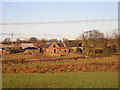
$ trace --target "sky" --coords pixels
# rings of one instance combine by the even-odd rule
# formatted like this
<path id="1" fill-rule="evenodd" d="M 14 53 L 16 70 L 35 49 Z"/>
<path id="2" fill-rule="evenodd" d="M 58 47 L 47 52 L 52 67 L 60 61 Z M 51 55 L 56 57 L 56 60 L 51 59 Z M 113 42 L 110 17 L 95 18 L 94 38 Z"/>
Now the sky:
<path id="1" fill-rule="evenodd" d="M 116 2 L 2 2 L 2 20 L 0 20 L 1 25 L 3 23 L 26 23 L 45 22 L 57 22 L 70 21 L 87 20 L 106 19 L 117 19 L 118 17 L 118 3 Z M 14 35 L 14 39 L 18 38 L 23 39 L 27 39 L 30 37 L 36 37 L 39 39 L 45 38 L 49 39 L 53 38 L 62 39 L 63 37 L 65 38 L 72 39 L 76 39 L 82 32 L 90 30 L 99 30 L 102 32 L 106 33 L 118 28 L 118 26 L 117 21 L 112 21 L 110 22 L 91 22 L 71 23 L 61 23 L 57 24 L 53 23 L 47 24 L 33 24 L 13 25 L 2 25 L 2 33 L 7 33 L 6 35 L 2 35 L 2 39 L 6 38 L 7 37 L 11 37 L 11 35 L 9 34 L 13 33 Z M 0 6 L 1 8 L 1 4 Z"/>

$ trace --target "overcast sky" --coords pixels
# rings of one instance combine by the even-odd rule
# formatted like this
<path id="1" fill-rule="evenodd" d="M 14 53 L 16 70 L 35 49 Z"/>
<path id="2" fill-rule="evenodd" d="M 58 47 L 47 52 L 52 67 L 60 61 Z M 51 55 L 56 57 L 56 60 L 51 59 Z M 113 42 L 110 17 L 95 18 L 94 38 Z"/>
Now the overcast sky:
<path id="1" fill-rule="evenodd" d="M 27 23 L 44 22 L 55 22 L 70 21 L 87 20 L 106 19 L 117 19 L 118 17 L 118 3 L 116 2 L 5 2 L 3 3 L 2 4 L 2 22 L 0 20 L 0 23 Z M 33 36 L 37 37 L 38 39 L 45 38 L 55 38 L 60 39 L 64 37 L 70 39 L 74 39 L 80 35 L 81 33 L 85 31 L 94 29 L 95 30 L 100 30 L 100 31 L 105 33 L 109 31 L 109 32 L 113 30 L 118 28 L 117 23 L 117 21 L 113 21 L 109 22 L 91 22 L 71 23 L 62 23 L 56 24 L 52 23 L 48 24 L 34 24 L 12 25 L 3 25 L 2 28 L 2 33 L 8 33 L 8 35 L 3 35 L 3 38 L 10 37 L 9 33 L 13 33 L 14 35 L 14 39 L 17 38 L 26 39 Z"/>

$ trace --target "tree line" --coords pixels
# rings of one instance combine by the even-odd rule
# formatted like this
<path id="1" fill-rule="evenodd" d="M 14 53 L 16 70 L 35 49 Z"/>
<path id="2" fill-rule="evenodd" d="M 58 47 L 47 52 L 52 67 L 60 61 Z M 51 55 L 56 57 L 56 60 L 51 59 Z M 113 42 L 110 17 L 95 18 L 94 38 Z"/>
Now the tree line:
<path id="1" fill-rule="evenodd" d="M 118 33 L 118 30 L 113 30 L 110 34 L 109 32 L 106 34 L 99 31 L 101 30 L 90 30 L 86 31 L 80 34 L 76 39 L 77 40 L 73 40 L 73 41 L 78 43 L 82 43 L 82 47 L 84 47 L 84 54 L 85 54 L 89 55 L 93 53 L 98 53 L 102 52 L 105 55 L 110 55 L 116 53 L 120 53 L 119 40 L 120 42 L 120 33 Z M 27 40 L 20 40 L 19 38 L 15 39 L 17 40 L 12 42 L 10 38 L 5 38 L 2 42 L 2 44 L 14 44 L 29 43 L 38 43 L 40 45 L 52 42 L 60 42 L 69 40 L 70 39 L 63 38 L 63 40 L 62 41 L 54 38 L 53 39 L 49 39 L 43 38 L 44 39 L 39 39 L 35 37 L 31 37 Z M 80 51 L 78 47 L 77 50 L 78 51 Z"/>
<path id="2" fill-rule="evenodd" d="M 110 45 L 116 45 L 118 48 L 118 43 L 120 35 L 119 36 L 118 30 L 114 30 L 110 33 L 105 34 L 101 32 L 99 31 L 101 30 L 89 30 L 87 31 L 86 31 L 79 35 L 74 41 L 78 42 L 82 42 L 85 46 L 87 48 L 93 47 L 94 48 L 103 46 L 101 47 L 105 48 L 108 47 Z M 70 39 L 63 38 L 63 40 L 59 40 L 54 38 L 52 39 L 47 39 L 45 38 L 39 39 L 35 37 L 31 37 L 27 40 L 21 40 L 18 38 L 17 37 L 16 41 L 12 41 L 11 38 L 5 38 L 2 42 L 2 44 L 13 44 L 11 43 L 15 44 L 28 43 L 37 43 L 42 44 L 40 43 L 55 42 L 60 42 L 69 40 Z"/>
<path id="3" fill-rule="evenodd" d="M 100 53 L 100 52 L 104 54 L 104 55 L 108 54 L 106 55 L 112 55 L 120 52 L 119 50 L 120 50 L 119 44 L 120 38 L 120 33 L 118 33 L 118 30 L 114 30 L 110 33 L 105 34 L 101 32 L 98 30 L 88 30 L 90 31 L 86 31 L 82 33 L 78 38 L 77 36 L 77 39 L 78 43 L 81 39 L 84 46 L 85 46 L 85 50 L 84 50 L 86 54 L 90 54 L 91 53 L 92 55 L 93 51 L 95 53 Z"/>

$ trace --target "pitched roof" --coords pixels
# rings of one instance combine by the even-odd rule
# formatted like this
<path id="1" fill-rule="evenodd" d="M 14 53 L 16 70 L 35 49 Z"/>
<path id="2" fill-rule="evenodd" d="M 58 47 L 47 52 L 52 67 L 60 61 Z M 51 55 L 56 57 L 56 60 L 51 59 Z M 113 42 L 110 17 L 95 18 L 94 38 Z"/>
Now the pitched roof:
<path id="1" fill-rule="evenodd" d="M 66 41 L 64 42 L 67 47 L 78 47 L 78 43 L 77 43 L 73 41 Z"/>
<path id="2" fill-rule="evenodd" d="M 39 46 L 42 48 L 49 48 L 49 47 L 52 43 L 48 44 Z M 64 47 L 64 44 L 62 43 L 57 43 L 60 47 Z"/>
<path id="3" fill-rule="evenodd" d="M 68 47 L 59 47 L 61 48 L 57 48 L 60 49 L 68 49 Z"/>
<path id="4" fill-rule="evenodd" d="M 66 41 L 62 43 L 56 43 L 61 47 L 78 47 L 79 46 L 77 42 L 71 41 Z M 53 43 L 49 44 L 39 46 L 42 48 L 49 48 L 49 46 Z M 66 46 L 64 46 L 65 43 Z"/>
<path id="5" fill-rule="evenodd" d="M 57 43 L 60 47 L 64 47 L 64 44 L 62 43 Z"/>
<path id="6" fill-rule="evenodd" d="M 48 44 L 44 45 L 39 46 L 42 48 L 47 48 L 52 44 Z"/>

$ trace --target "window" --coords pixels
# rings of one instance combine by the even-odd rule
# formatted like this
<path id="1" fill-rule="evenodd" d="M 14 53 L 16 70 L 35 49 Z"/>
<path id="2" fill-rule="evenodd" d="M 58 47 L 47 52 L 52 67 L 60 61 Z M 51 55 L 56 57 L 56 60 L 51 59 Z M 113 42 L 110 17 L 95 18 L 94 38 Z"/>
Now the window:
<path id="1" fill-rule="evenodd" d="M 66 50 L 65 51 L 66 53 Z"/>
<path id="2" fill-rule="evenodd" d="M 53 47 L 56 47 L 54 44 Z"/>
<path id="3" fill-rule="evenodd" d="M 60 49 L 60 51 L 61 51 L 61 50 Z"/>
<path id="4" fill-rule="evenodd" d="M 54 49 L 54 53 L 56 53 L 56 49 Z"/>

